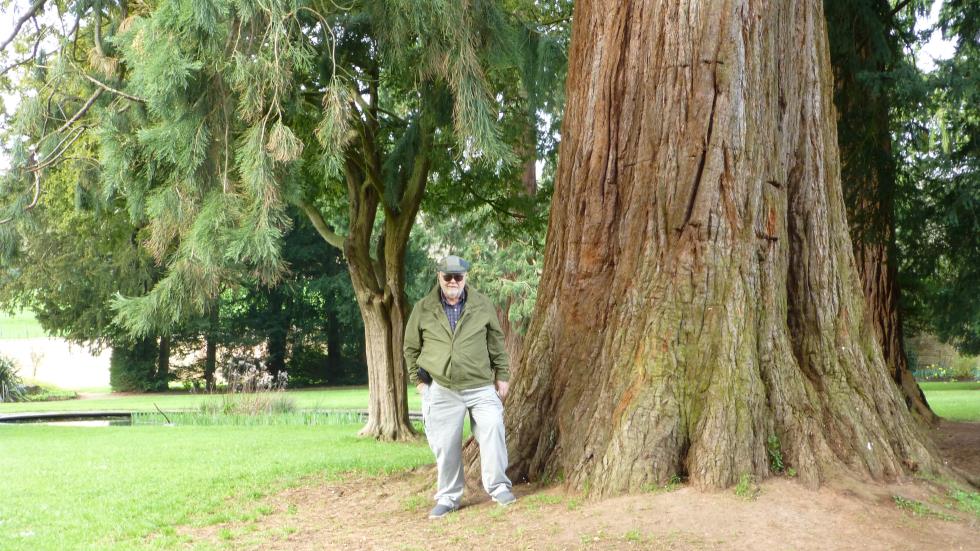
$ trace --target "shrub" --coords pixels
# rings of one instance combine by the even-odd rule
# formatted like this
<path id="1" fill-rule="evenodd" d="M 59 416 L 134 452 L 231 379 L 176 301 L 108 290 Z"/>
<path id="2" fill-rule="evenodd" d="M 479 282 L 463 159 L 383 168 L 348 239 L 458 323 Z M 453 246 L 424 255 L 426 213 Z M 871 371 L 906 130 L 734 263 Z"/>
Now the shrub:
<path id="1" fill-rule="evenodd" d="M 950 374 L 952 378 L 962 381 L 971 381 L 980 379 L 980 357 L 974 356 L 961 356 L 952 362 L 950 369 Z"/>
<path id="2" fill-rule="evenodd" d="M 114 391 L 141 392 L 166 389 L 166 381 L 161 382 L 157 380 L 156 373 L 157 367 L 156 363 L 158 351 L 156 343 L 153 339 L 144 339 L 133 344 L 127 345 L 120 343 L 113 348 L 110 360 L 110 385 Z"/>
<path id="3" fill-rule="evenodd" d="M 6 356 L 0 355 L 0 402 L 17 401 L 20 399 L 23 393 L 23 383 L 17 372 L 17 367 L 14 361 Z"/>

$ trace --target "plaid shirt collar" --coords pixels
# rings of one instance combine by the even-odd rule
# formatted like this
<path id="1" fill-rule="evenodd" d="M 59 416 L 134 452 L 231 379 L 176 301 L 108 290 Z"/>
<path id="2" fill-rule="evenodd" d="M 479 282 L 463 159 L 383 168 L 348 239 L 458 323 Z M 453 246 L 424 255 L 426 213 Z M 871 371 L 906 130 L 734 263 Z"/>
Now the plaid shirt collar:
<path id="1" fill-rule="evenodd" d="M 441 289 L 439 291 L 439 298 L 448 319 L 452 333 L 454 332 L 457 324 L 464 310 L 467 297 L 466 287 L 464 287 L 459 301 L 454 305 L 448 304 Z"/>

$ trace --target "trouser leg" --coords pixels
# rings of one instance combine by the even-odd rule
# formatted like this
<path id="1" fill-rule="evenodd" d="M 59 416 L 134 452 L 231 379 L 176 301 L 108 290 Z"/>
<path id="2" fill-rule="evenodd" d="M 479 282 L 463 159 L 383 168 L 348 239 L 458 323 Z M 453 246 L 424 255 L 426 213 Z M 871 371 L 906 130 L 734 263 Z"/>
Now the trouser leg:
<path id="1" fill-rule="evenodd" d="M 472 427 L 474 436 L 479 444 L 482 481 L 484 489 L 492 496 L 503 490 L 510 490 L 512 485 L 506 474 L 508 462 L 503 416 L 503 406 L 493 386 L 490 386 L 461 392 L 472 419 Z"/>
<path id="2" fill-rule="evenodd" d="M 454 507 L 459 507 L 464 487 L 464 478 L 462 462 L 462 448 L 461 444 L 464 418 L 466 414 L 466 407 L 457 393 L 432 383 L 426 392 L 424 410 L 426 436 L 431 449 L 435 455 L 438 469 L 438 487 L 435 496 L 437 503 Z"/>

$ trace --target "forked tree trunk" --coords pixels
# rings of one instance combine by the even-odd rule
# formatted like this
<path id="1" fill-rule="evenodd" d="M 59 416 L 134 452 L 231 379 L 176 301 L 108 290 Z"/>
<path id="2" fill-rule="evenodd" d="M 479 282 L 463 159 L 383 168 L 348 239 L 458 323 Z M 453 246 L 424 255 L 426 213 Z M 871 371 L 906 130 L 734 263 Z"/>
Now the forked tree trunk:
<path id="1" fill-rule="evenodd" d="M 347 169 L 350 229 L 343 245 L 350 275 L 365 328 L 365 349 L 368 371 L 369 393 L 368 420 L 359 435 L 384 440 L 408 440 L 418 437 L 408 416 L 407 395 L 407 372 L 403 357 L 404 329 L 410 310 L 404 293 L 405 281 L 405 258 L 409 237 L 421 202 L 430 163 L 419 155 L 414 163 L 399 202 L 385 204 L 368 178 L 353 162 L 348 162 Z M 379 207 L 384 211 L 383 229 L 375 244 L 375 255 L 371 255 L 371 239 Z M 428 145 L 432 137 L 428 129 L 422 132 L 422 152 Z"/>
<path id="2" fill-rule="evenodd" d="M 576 6 L 560 158 L 538 300 L 519 374 L 513 382 L 506 415 L 512 476 L 520 477 L 564 476 L 569 483 L 602 494 L 639 489 L 680 473 L 698 487 L 726 487 L 745 475 L 770 475 L 767 440 L 778 437 L 783 459 L 811 487 L 838 472 L 888 479 L 918 468 L 939 468 L 925 437 L 920 435 L 885 367 L 880 349 L 868 324 L 843 208 L 825 22 L 820 0 L 582 1 Z"/>
<path id="3" fill-rule="evenodd" d="M 407 440 L 415 437 L 416 433 L 408 416 L 406 374 L 402 350 L 406 317 L 403 300 L 397 301 L 390 294 L 374 292 L 355 282 L 354 286 L 364 324 L 365 336 L 365 351 L 368 367 L 369 398 L 368 421 L 359 434 L 383 440 Z"/>

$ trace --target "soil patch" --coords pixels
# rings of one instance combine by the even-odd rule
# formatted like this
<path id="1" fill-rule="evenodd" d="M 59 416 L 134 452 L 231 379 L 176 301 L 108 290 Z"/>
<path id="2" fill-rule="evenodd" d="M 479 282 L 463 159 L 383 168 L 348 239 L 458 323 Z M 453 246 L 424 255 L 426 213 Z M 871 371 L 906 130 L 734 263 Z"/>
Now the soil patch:
<path id="1" fill-rule="evenodd" d="M 941 455 L 949 465 L 965 474 L 975 484 L 980 483 L 980 423 L 942 421 L 938 429 L 934 430 L 932 435 Z"/>
<path id="2" fill-rule="evenodd" d="M 498 507 L 481 492 L 468 489 L 462 510 L 442 520 L 427 521 L 435 475 L 431 467 L 380 478 L 350 477 L 329 483 L 317 479 L 265 499 L 250 520 L 206 527 L 179 529 L 189 543 L 205 543 L 237 549 L 427 549 L 443 550 L 473 547 L 508 549 L 799 549 L 868 550 L 973 549 L 980 538 L 980 523 L 975 516 L 942 506 L 945 489 L 924 480 L 888 485 L 854 483 L 829 485 L 814 492 L 787 478 L 774 478 L 759 485 L 757 497 L 747 500 L 728 492 L 703 492 L 687 487 L 592 501 L 562 488 L 525 485 L 514 487 L 520 501 L 509 508 Z M 953 465 L 980 476 L 977 457 L 980 423 L 945 423 L 937 431 L 937 445 Z M 896 505 L 895 495 L 922 505 L 937 514 L 917 514 Z"/>

